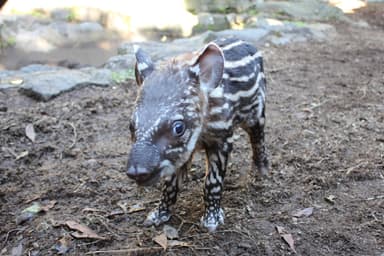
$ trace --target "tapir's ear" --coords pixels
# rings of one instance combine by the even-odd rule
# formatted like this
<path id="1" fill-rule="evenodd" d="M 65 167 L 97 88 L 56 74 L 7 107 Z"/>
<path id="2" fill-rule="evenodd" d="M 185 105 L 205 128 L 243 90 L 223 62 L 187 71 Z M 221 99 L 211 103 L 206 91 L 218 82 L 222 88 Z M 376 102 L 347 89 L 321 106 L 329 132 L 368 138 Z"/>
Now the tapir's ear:
<path id="1" fill-rule="evenodd" d="M 135 73 L 136 81 L 138 85 L 141 85 L 146 77 L 154 70 L 154 65 L 151 59 L 148 54 L 143 51 L 139 46 L 135 45 L 134 46 L 134 51 L 136 59 L 135 69 Z"/>
<path id="2" fill-rule="evenodd" d="M 197 75 L 199 79 L 201 86 L 206 89 L 210 90 L 216 88 L 221 82 L 223 76 L 224 68 L 224 56 L 220 48 L 214 43 L 209 43 L 203 48 L 191 62 L 190 71 Z"/>

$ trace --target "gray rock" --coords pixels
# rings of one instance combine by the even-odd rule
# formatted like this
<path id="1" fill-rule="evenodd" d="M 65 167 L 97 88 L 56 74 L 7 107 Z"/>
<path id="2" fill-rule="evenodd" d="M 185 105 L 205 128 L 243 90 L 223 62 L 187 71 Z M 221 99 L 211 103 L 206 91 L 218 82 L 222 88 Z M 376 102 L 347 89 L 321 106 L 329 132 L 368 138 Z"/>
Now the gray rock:
<path id="1" fill-rule="evenodd" d="M 51 18 L 55 20 L 62 21 L 68 21 L 71 17 L 73 12 L 69 9 L 63 8 L 65 9 L 62 8 L 58 9 L 53 9 L 50 14 Z"/>
<path id="2" fill-rule="evenodd" d="M 247 28 L 249 29 L 237 30 L 226 30 L 217 32 L 214 34 L 218 37 L 236 37 L 243 40 L 248 41 L 256 45 L 259 45 L 264 42 L 266 37 L 270 32 L 269 30 L 262 28 Z"/>
<path id="3" fill-rule="evenodd" d="M 203 13 L 199 13 L 198 16 L 198 24 L 193 27 L 193 32 L 194 34 L 209 30 L 214 31 L 218 31 L 228 29 L 230 28 L 230 24 L 228 20 L 226 15 L 220 14 Z"/>
<path id="4" fill-rule="evenodd" d="M 118 49 L 118 53 L 123 55 L 127 54 L 133 56 L 133 45 L 138 45 L 151 55 L 151 58 L 155 61 L 161 60 L 173 56 L 178 55 L 185 52 L 197 49 L 196 46 L 188 49 L 189 44 L 186 43 L 184 44 L 169 42 L 171 43 L 162 43 L 158 42 L 148 41 L 149 42 L 135 43 L 123 43 Z"/>
<path id="5" fill-rule="evenodd" d="M 308 24 L 307 27 L 308 28 L 310 33 L 311 33 L 311 39 L 317 40 L 320 41 L 332 39 L 337 35 L 337 31 L 336 31 L 335 27 L 329 24 L 319 23 L 315 23 L 311 24 Z"/>
<path id="6" fill-rule="evenodd" d="M 9 77 L 14 76 L 17 72 L 18 71 L 7 70 L 3 70 L 1 71 L 0 72 L 0 80 L 5 79 Z"/>
<path id="7" fill-rule="evenodd" d="M 246 13 L 239 13 L 241 14 L 234 13 L 230 13 L 226 15 L 228 21 L 230 25 L 230 28 L 235 29 L 239 28 L 242 29 L 243 27 L 252 16 L 250 14 Z"/>
<path id="8" fill-rule="evenodd" d="M 3 89 L 5 89 L 19 87 L 20 84 L 22 84 L 22 79 L 18 77 L 17 76 L 18 72 L 16 71 L 10 71 L 6 70 L 0 72 L 0 90 Z M 15 82 L 16 80 L 16 84 Z"/>
<path id="9" fill-rule="evenodd" d="M 332 25 L 317 23 L 291 22 L 284 22 L 268 19 L 259 19 L 256 27 L 250 28 L 246 28 L 242 30 L 234 30 L 230 29 L 216 32 L 208 31 L 198 35 L 189 38 L 177 39 L 171 42 L 167 43 L 150 42 L 136 43 L 140 46 L 151 55 L 152 59 L 156 61 L 187 52 L 198 50 L 203 45 L 220 37 L 236 37 L 251 42 L 257 46 L 263 45 L 268 42 L 276 45 L 280 45 L 295 42 L 301 42 L 309 40 L 316 40 L 320 41 L 324 40 L 331 39 L 336 35 L 336 30 Z M 124 43 L 118 48 L 118 53 L 124 55 L 124 58 L 118 57 L 111 58 L 107 63 L 105 67 L 115 69 L 120 65 L 124 68 L 134 65 L 133 46 L 135 43 Z"/>
<path id="10" fill-rule="evenodd" d="M 77 88 L 91 85 L 102 86 L 107 86 L 112 83 L 111 76 L 111 71 L 106 69 L 84 68 L 83 69 L 75 70 L 65 69 L 49 71 L 43 71 L 19 74 L 23 80 L 23 84 L 20 88 L 20 91 L 39 100 L 47 101 L 59 95 L 64 92 L 76 89 Z"/>
<path id="11" fill-rule="evenodd" d="M 135 58 L 133 54 L 133 50 L 132 49 L 130 54 L 119 55 L 111 57 L 103 66 L 105 68 L 111 70 L 121 70 L 132 69 L 134 66 L 135 62 Z M 128 52 L 129 50 L 130 49 L 125 50 Z"/>
<path id="12" fill-rule="evenodd" d="M 189 38 L 185 38 L 177 39 L 172 42 L 172 44 L 177 45 L 180 47 L 182 46 L 190 51 L 196 50 L 201 47 L 205 44 L 216 39 L 217 39 L 218 36 L 217 36 L 216 32 L 211 31 L 207 31 L 205 32 L 194 36 Z"/>
<path id="13" fill-rule="evenodd" d="M 105 30 L 99 23 L 95 22 L 70 23 L 60 19 L 54 20 L 44 19 L 46 20 L 33 18 L 29 16 L 1 17 L 0 15 L 0 24 L 4 24 L 1 30 L 3 38 L 12 38 L 16 48 L 22 49 L 25 51 L 35 51 L 46 52 L 54 49 L 60 47 L 96 41 L 103 39 L 107 36 Z"/>
<path id="14" fill-rule="evenodd" d="M 260 3 L 264 1 L 258 0 L 254 1 L 244 0 L 184 0 L 187 9 L 193 13 L 205 12 L 222 13 L 226 13 L 235 11 L 236 12 L 241 12 L 246 10 L 255 3 Z"/>
<path id="15" fill-rule="evenodd" d="M 333 19 L 344 20 L 345 16 L 342 11 L 338 8 L 330 5 L 325 1 L 319 0 L 300 0 L 296 1 L 272 1 L 256 4 L 257 9 L 263 13 L 263 15 L 267 14 L 270 16 L 280 16 L 278 15 L 288 16 L 295 20 L 318 21 L 325 21 Z"/>
<path id="16" fill-rule="evenodd" d="M 56 46 L 64 46 L 72 44 L 89 42 L 103 39 L 105 35 L 105 32 L 103 28 L 99 23 L 95 22 L 84 22 L 76 24 L 75 23 L 59 22 L 54 22 L 46 27 L 45 27 L 40 31 L 40 36 L 49 42 L 50 42 Z"/>
<path id="17" fill-rule="evenodd" d="M 30 73 L 44 71 L 55 71 L 64 69 L 62 67 L 52 66 L 40 64 L 32 64 L 21 68 L 19 71 L 25 73 Z"/>

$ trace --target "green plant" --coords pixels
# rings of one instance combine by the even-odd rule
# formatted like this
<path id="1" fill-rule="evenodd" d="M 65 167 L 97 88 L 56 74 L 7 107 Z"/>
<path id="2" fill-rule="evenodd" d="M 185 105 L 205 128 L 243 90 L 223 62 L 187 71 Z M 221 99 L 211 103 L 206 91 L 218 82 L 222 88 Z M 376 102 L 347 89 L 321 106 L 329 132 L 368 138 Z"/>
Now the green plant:
<path id="1" fill-rule="evenodd" d="M 296 26 L 299 27 L 303 27 L 307 26 L 307 23 L 306 23 L 302 21 L 292 21 L 291 23 Z"/>
<path id="2" fill-rule="evenodd" d="M 34 17 L 38 18 L 39 19 L 46 18 L 47 16 L 47 14 L 43 11 L 45 10 L 37 9 L 33 9 L 30 14 L 31 15 Z"/>
<path id="3" fill-rule="evenodd" d="M 67 15 L 67 20 L 68 22 L 72 22 L 77 20 L 77 14 L 75 9 L 73 8 L 72 8 L 68 11 L 70 11 L 68 17 Z"/>
<path id="4" fill-rule="evenodd" d="M 256 8 L 249 8 L 247 11 L 248 15 L 252 16 L 256 16 L 260 13 L 259 12 Z"/>
<path id="5" fill-rule="evenodd" d="M 114 71 L 113 71 L 111 75 L 112 81 L 116 84 L 118 84 L 126 82 L 128 80 L 133 80 L 135 79 L 134 70 L 132 69 L 126 69 L 128 70 Z"/>
<path id="6" fill-rule="evenodd" d="M 16 41 L 15 37 L 11 37 L 5 38 L 1 36 L 0 37 L 0 48 L 4 48 L 11 47 L 15 46 L 16 42 Z"/>

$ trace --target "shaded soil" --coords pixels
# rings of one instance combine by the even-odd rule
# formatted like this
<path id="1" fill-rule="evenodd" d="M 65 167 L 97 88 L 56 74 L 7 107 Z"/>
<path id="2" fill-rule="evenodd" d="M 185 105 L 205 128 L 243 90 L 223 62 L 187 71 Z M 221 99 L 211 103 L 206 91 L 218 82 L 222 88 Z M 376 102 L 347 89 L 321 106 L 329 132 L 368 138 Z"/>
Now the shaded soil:
<path id="1" fill-rule="evenodd" d="M 152 239 L 162 232 L 163 226 L 146 228 L 142 224 L 148 211 L 157 204 L 160 194 L 159 187 L 139 189 L 124 173 L 130 142 L 128 124 L 137 89 L 133 82 L 106 88 L 89 87 L 70 92 L 45 103 L 37 102 L 12 90 L 0 91 L 0 207 L 0 255 L 57 255 L 57 246 L 65 241 L 70 249 L 69 255 L 97 254 L 102 255 L 290 255 L 294 254 L 276 231 L 276 226 L 284 227 L 294 240 L 298 255 L 382 255 L 384 250 L 384 31 L 381 27 L 361 28 L 336 23 L 339 35 L 328 42 L 296 44 L 282 47 L 263 47 L 268 84 L 268 116 L 266 132 L 271 164 L 270 177 L 263 179 L 255 178 L 255 172 L 250 171 L 250 148 L 245 134 L 239 130 L 226 179 L 223 205 L 227 222 L 211 235 L 199 227 L 199 220 L 203 210 L 202 193 L 204 170 L 202 157 L 197 157 L 174 210 L 175 215 L 168 224 L 180 230 L 178 241 L 185 242 L 182 246 L 169 247 L 165 252 Z M 73 238 L 73 232 L 63 222 L 72 220 L 90 227 L 106 240 Z M 45 205 L 53 202 L 57 204 L 27 221 L 15 224 L 22 211 L 36 202 Z M 25 135 L 25 126 L 33 123 L 37 138 L 33 144 Z M 294 212 L 308 207 L 314 207 L 312 216 L 297 218 L 293 216 Z"/>

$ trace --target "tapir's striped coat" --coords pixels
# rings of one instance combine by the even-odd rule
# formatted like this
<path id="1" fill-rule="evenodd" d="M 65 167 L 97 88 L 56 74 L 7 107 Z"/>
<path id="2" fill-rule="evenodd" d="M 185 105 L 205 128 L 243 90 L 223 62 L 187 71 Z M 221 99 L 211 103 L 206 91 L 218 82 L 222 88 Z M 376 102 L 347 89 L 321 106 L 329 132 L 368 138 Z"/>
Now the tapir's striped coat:
<path id="1" fill-rule="evenodd" d="M 215 230 L 218 225 L 224 222 L 224 214 L 220 206 L 223 184 L 228 158 L 232 148 L 234 129 L 239 125 L 249 134 L 253 152 L 253 164 L 263 175 L 267 171 L 268 163 L 264 142 L 265 104 L 266 85 L 261 54 L 249 43 L 233 38 L 217 40 L 208 44 L 201 51 L 191 54 L 186 54 L 155 65 L 147 55 L 137 46 L 135 52 L 137 61 L 135 69 L 137 83 L 141 86 L 130 127 L 134 144 L 129 155 L 127 172 L 128 176 L 135 179 L 140 184 L 151 184 L 161 176 L 165 177 L 165 187 L 160 205 L 147 216 L 146 224 L 157 224 L 170 220 L 170 206 L 175 203 L 180 181 L 190 164 L 194 152 L 198 149 L 205 149 L 207 157 L 207 172 L 204 191 L 205 211 L 201 223 L 210 230 Z"/>

